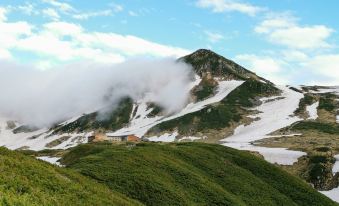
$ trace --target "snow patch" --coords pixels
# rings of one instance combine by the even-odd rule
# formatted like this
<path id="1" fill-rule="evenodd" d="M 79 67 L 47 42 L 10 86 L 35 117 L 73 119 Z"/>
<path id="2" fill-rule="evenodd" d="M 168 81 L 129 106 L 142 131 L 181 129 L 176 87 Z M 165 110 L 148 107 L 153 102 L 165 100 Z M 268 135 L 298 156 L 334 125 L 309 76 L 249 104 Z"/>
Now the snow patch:
<path id="1" fill-rule="evenodd" d="M 326 196 L 334 201 L 338 202 L 339 204 L 339 187 L 337 188 L 335 188 L 329 191 L 319 191 L 323 194 L 326 195 Z"/>
<path id="2" fill-rule="evenodd" d="M 36 158 L 50 163 L 58 166 L 62 166 L 61 165 L 59 161 L 61 158 L 59 157 L 53 157 L 45 156 L 41 156 Z"/>
<path id="3" fill-rule="evenodd" d="M 177 132 L 171 133 L 173 134 L 166 133 L 160 136 L 157 136 L 149 137 L 148 140 L 154 142 L 174 142 L 176 138 L 176 136 L 179 134 Z"/>
<path id="4" fill-rule="evenodd" d="M 339 155 L 335 155 L 334 157 L 336 160 L 335 164 L 334 164 L 332 169 L 333 175 L 334 175 L 339 172 Z"/>
<path id="5" fill-rule="evenodd" d="M 92 133 L 68 133 L 52 135 L 53 132 L 46 128 L 41 129 L 33 132 L 28 132 L 14 133 L 12 129 L 7 129 L 7 120 L 3 118 L 0 118 L 0 146 L 4 146 L 12 150 L 22 148 L 38 151 L 40 150 L 47 149 L 46 145 L 49 143 L 54 141 L 64 136 L 69 136 L 68 140 L 63 142 L 56 146 L 48 149 L 65 149 L 76 146 L 81 143 L 87 143 L 88 137 Z"/>
<path id="6" fill-rule="evenodd" d="M 318 117 L 317 109 L 319 105 L 319 101 L 315 103 L 306 107 L 306 111 L 308 112 L 309 116 L 309 118 L 307 119 L 312 120 L 316 120 Z"/>
<path id="7" fill-rule="evenodd" d="M 254 109 L 259 111 L 259 113 L 251 117 L 260 119 L 253 122 L 249 125 L 246 126 L 242 125 L 236 128 L 233 135 L 220 141 L 226 142 L 223 145 L 242 150 L 256 151 L 263 155 L 266 160 L 272 163 L 276 163 L 284 165 L 290 165 L 297 161 L 299 157 L 307 154 L 305 152 L 293 151 L 282 148 L 274 148 L 256 147 L 250 143 L 261 139 L 268 138 L 270 133 L 290 125 L 302 119 L 293 115 L 294 111 L 298 108 L 300 100 L 305 95 L 294 91 L 285 86 L 279 86 L 278 88 L 282 91 L 281 98 L 274 97 L 264 98 L 260 99 L 265 103 Z M 275 100 L 273 101 L 266 101 L 268 100 Z"/>

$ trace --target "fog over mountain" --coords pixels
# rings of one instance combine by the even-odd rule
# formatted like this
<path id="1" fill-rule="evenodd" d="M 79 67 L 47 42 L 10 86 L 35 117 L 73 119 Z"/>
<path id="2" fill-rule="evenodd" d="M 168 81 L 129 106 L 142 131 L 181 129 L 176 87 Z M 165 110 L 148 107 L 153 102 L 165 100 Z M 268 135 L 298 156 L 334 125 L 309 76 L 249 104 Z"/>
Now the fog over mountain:
<path id="1" fill-rule="evenodd" d="M 47 126 L 59 121 L 99 109 L 110 107 L 112 109 L 121 98 L 128 96 L 135 100 L 142 98 L 146 93 L 151 101 L 163 106 L 168 112 L 172 112 L 181 109 L 187 101 L 189 90 L 188 85 L 191 79 L 191 70 L 190 66 L 172 59 L 150 60 L 140 60 L 133 60 L 120 64 L 102 64 L 86 62 L 71 64 L 56 68 L 44 71 L 39 70 L 35 68 L 4 61 L 0 63 L 0 115 L 12 119 L 36 126 Z"/>

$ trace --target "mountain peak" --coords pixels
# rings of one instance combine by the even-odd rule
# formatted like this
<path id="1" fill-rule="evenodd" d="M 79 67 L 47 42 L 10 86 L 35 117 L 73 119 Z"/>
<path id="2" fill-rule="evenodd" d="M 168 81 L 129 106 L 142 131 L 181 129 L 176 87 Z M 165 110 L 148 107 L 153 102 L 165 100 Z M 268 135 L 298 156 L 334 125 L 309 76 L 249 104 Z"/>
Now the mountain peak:
<path id="1" fill-rule="evenodd" d="M 218 77 L 230 80 L 230 79 L 239 80 L 243 80 L 252 79 L 265 81 L 266 83 L 270 82 L 258 76 L 255 73 L 248 70 L 233 61 L 226 58 L 210 50 L 206 49 L 200 49 L 190 54 L 179 59 L 189 64 L 191 64 L 195 71 L 199 76 L 203 76 L 207 73 L 211 74 L 214 77 Z"/>
<path id="2" fill-rule="evenodd" d="M 190 55 L 210 55 L 221 56 L 211 50 L 207 49 L 199 49 L 197 50 Z"/>

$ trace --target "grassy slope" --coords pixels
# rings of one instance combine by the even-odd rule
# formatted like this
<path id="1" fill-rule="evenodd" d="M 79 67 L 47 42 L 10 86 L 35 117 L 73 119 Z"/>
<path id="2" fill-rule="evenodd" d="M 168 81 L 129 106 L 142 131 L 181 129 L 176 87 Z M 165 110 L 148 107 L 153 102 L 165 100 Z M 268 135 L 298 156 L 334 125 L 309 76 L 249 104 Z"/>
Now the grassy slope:
<path id="1" fill-rule="evenodd" d="M 18 152 L 10 151 L 4 148 L 0 148 L 0 205 L 86 205 L 137 205 L 136 202 L 117 192 L 110 191 L 106 186 L 98 184 L 98 183 L 71 170 L 54 166 L 47 163 L 25 155 Z"/>
<path id="2" fill-rule="evenodd" d="M 186 143 L 161 145 L 143 143 L 131 148 L 124 145 L 114 146 L 107 144 L 96 144 L 82 145 L 73 149 L 63 158 L 63 163 L 85 175 L 89 176 L 126 195 L 148 205 L 286 205 L 290 206 L 295 205 L 337 205 L 313 189 L 307 184 L 276 167 L 246 152 L 236 150 L 217 145 L 197 143 Z"/>

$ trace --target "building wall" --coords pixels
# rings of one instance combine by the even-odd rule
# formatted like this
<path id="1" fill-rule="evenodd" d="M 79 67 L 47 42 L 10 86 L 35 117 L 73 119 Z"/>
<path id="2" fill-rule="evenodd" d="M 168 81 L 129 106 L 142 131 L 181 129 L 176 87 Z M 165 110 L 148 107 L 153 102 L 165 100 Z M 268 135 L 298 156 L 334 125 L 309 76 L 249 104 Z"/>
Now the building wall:
<path id="1" fill-rule="evenodd" d="M 131 135 L 127 136 L 127 141 L 132 142 L 136 142 L 140 141 L 140 138 L 134 135 Z"/>
<path id="2" fill-rule="evenodd" d="M 109 136 L 107 139 L 109 140 L 107 141 L 118 142 L 124 141 L 124 138 L 119 136 Z"/>
<path id="3" fill-rule="evenodd" d="M 99 133 L 95 134 L 93 142 L 99 142 L 107 140 L 107 138 L 106 134 L 102 133 Z"/>

